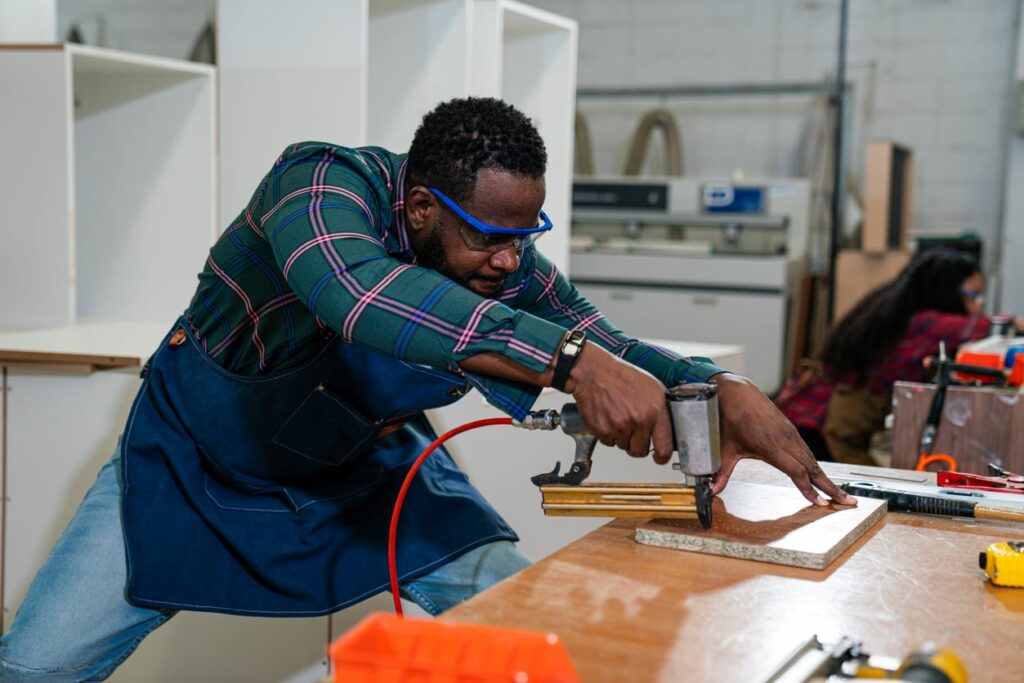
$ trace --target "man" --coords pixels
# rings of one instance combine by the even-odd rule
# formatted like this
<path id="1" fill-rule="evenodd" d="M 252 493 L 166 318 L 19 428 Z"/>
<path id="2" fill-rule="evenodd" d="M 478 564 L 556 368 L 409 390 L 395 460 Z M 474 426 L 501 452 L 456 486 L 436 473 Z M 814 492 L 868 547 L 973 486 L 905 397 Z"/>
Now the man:
<path id="1" fill-rule="evenodd" d="M 601 316 L 531 244 L 552 225 L 543 210 L 546 155 L 541 137 L 523 114 L 498 100 L 470 98 L 443 103 L 424 118 L 406 158 L 379 148 L 346 149 L 308 141 L 285 150 L 239 217 L 213 247 L 191 304 L 146 366 L 118 451 L 103 470 L 32 586 L 0 650 L 2 680 L 99 680 L 109 675 L 147 635 L 181 609 L 260 615 L 315 615 L 336 611 L 387 588 L 386 537 L 391 505 L 411 461 L 434 436 L 421 411 L 456 401 L 472 386 L 512 417 L 523 418 L 542 386 L 553 385 L 574 396 L 583 417 L 603 442 L 641 458 L 652 450 L 658 463 L 669 460 L 673 439 L 663 389 L 682 380 L 718 382 L 722 409 L 723 467 L 713 487 L 720 492 L 740 457 L 760 457 L 786 472 L 810 501 L 825 505 L 815 486 L 839 502 L 851 502 L 820 470 L 791 426 L 753 385 L 700 358 L 683 359 L 629 339 Z M 407 497 L 398 557 L 402 592 L 434 615 L 529 564 L 513 544 L 516 536 L 441 450 L 425 462 Z M 580 354 L 561 353 L 571 329 L 587 335 Z"/>

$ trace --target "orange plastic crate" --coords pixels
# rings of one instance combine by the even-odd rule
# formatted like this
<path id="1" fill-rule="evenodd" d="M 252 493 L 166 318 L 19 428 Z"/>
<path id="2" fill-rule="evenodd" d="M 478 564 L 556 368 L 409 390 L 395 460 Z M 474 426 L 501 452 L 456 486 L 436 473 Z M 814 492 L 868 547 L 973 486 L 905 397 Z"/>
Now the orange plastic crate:
<path id="1" fill-rule="evenodd" d="M 436 620 L 402 618 L 392 614 L 376 613 L 369 616 L 328 646 L 336 683 L 581 683 L 558 635 Z"/>

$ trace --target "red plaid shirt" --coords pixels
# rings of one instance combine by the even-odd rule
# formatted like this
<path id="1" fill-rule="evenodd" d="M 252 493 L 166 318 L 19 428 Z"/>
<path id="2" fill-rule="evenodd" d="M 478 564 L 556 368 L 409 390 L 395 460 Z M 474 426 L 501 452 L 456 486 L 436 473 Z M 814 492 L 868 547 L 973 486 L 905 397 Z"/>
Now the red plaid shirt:
<path id="1" fill-rule="evenodd" d="M 865 385 L 872 394 L 890 396 L 895 381 L 902 380 L 922 382 L 927 379 L 923 364 L 923 358 L 937 354 L 940 340 L 945 342 L 948 354 L 952 355 L 962 343 L 983 338 L 987 335 L 989 320 L 983 316 L 968 316 L 928 310 L 915 313 L 903 337 L 880 368 L 869 377 Z M 822 370 L 807 370 L 795 374 L 788 379 L 775 402 L 785 415 L 798 427 L 823 430 L 834 381 L 853 382 L 851 377 L 835 377 L 827 367 Z"/>

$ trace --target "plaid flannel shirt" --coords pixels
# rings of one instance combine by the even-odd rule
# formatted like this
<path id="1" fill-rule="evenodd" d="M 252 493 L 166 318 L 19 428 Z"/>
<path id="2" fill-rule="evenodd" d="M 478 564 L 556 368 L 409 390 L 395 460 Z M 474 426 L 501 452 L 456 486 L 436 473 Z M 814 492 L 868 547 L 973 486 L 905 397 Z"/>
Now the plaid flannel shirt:
<path id="1" fill-rule="evenodd" d="M 672 386 L 679 381 L 704 381 L 723 370 L 704 357 L 684 358 L 628 337 L 606 320 L 544 256 L 531 247 L 524 252 L 518 271 L 508 277 L 505 288 L 496 298 L 484 298 L 429 269 L 418 266 L 406 229 L 403 191 L 406 158 L 377 147 L 351 149 L 308 141 L 288 147 L 256 189 L 252 199 L 213 246 L 186 317 L 209 355 L 224 368 L 243 375 L 263 375 L 299 365 L 337 335 L 347 342 L 365 344 L 398 359 L 464 374 L 489 402 L 520 420 L 534 403 L 539 387 L 463 372 L 457 363 L 481 352 L 498 353 L 539 373 L 549 366 L 566 329 L 586 329 L 589 339 Z"/>
<path id="2" fill-rule="evenodd" d="M 894 383 L 898 380 L 921 382 L 928 380 L 923 364 L 924 358 L 937 354 L 940 341 L 944 341 L 951 356 L 962 343 L 983 338 L 987 335 L 989 319 L 983 316 L 970 316 L 946 313 L 925 309 L 914 314 L 903 336 L 885 361 L 864 383 L 869 392 L 881 396 L 891 395 Z M 836 377 L 827 367 L 820 371 L 808 370 L 789 378 L 776 400 L 776 404 L 796 426 L 822 431 L 825 424 L 834 381 L 854 385 L 858 383 L 854 377 Z"/>

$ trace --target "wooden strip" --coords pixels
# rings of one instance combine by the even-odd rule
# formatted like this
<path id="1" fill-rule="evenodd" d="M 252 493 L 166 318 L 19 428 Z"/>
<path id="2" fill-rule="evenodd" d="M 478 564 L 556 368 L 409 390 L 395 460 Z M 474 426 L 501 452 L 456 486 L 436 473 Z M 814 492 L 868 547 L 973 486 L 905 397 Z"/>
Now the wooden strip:
<path id="1" fill-rule="evenodd" d="M 693 502 L 694 496 L 691 491 L 679 492 L 651 493 L 603 493 L 597 492 L 566 490 L 555 491 L 542 489 L 542 494 L 545 499 L 557 500 L 588 501 L 640 500 L 659 501 Z"/>
<path id="2" fill-rule="evenodd" d="M 14 364 L 26 366 L 41 365 L 49 366 L 62 365 L 91 366 L 97 368 L 139 367 L 141 363 L 140 357 L 124 356 L 114 356 L 90 354 L 65 353 L 30 351 L 6 350 L 0 349 L 0 364 Z"/>
<path id="3" fill-rule="evenodd" d="M 581 503 L 563 502 L 559 503 L 551 502 L 546 502 L 541 505 L 545 509 L 575 509 L 582 508 L 600 510 L 613 510 L 617 509 L 630 510 L 646 510 L 656 512 L 662 510 L 675 510 L 696 511 L 696 506 L 692 504 L 680 504 L 662 503 L 658 501 L 652 501 L 647 504 L 607 504 L 600 501 L 592 502 L 588 501 Z"/>
<path id="4" fill-rule="evenodd" d="M 108 367 L 99 367 L 87 364 L 53 363 L 34 363 L 2 362 L 3 367 L 9 368 L 13 370 L 17 370 L 44 373 L 58 373 L 66 375 L 88 375 L 99 370 L 113 369 Z"/>
<path id="5" fill-rule="evenodd" d="M 600 483 L 575 486 L 549 485 L 540 487 L 542 495 L 542 508 L 548 516 L 659 517 L 693 519 L 697 517 L 693 489 L 679 484 L 617 483 Z"/>
<path id="6" fill-rule="evenodd" d="M 635 510 L 616 508 L 605 510 L 601 510 L 590 508 L 578 508 L 565 510 L 544 510 L 545 516 L 590 517 L 615 518 L 637 518 L 648 520 L 653 518 L 679 520 L 697 520 L 696 510 L 685 510 L 675 511 L 663 509 L 652 510 Z"/>
<path id="7" fill-rule="evenodd" d="M 0 50 L 64 50 L 64 44 L 60 43 L 8 43 L 6 44 L 0 44 Z"/>

